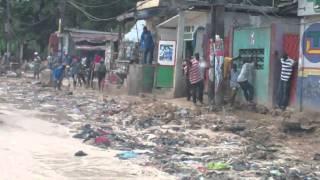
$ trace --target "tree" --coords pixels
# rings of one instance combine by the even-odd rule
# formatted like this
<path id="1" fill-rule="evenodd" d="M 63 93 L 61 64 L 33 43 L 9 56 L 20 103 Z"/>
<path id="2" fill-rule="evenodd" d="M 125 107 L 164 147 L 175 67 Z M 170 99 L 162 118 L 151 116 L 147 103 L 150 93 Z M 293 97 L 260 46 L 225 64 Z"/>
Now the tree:
<path id="1" fill-rule="evenodd" d="M 47 46 L 50 34 L 58 30 L 58 23 L 60 16 L 58 8 L 60 0 L 11 0 L 11 4 L 10 7 L 12 16 L 11 19 L 11 27 L 13 34 L 11 41 L 15 43 L 26 43 L 33 46 L 37 46 L 39 47 L 32 47 L 38 49 L 42 52 L 44 52 Z M 63 0 L 66 2 L 65 11 L 65 19 L 64 23 L 65 27 L 71 27 L 94 30 L 107 31 L 115 30 L 117 27 L 117 23 L 115 19 L 111 19 L 107 21 L 97 21 L 101 19 L 107 19 L 111 17 L 115 17 L 128 10 L 135 7 L 137 0 L 114 0 L 110 1 L 100 0 Z M 0 0 L 0 8 L 6 9 L 6 0 Z M 0 38 L 3 39 L 4 35 L 4 24 L 0 23 L 1 31 Z M 1 22 L 5 22 L 5 16 L 0 17 Z M 96 18 L 91 18 L 91 16 Z"/>

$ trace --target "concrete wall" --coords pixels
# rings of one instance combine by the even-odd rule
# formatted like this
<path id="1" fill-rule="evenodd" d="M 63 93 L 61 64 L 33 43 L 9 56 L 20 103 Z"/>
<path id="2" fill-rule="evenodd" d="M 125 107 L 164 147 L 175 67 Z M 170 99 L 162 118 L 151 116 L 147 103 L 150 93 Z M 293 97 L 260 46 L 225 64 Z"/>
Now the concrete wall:
<path id="1" fill-rule="evenodd" d="M 239 38 L 234 38 L 234 32 L 244 29 L 249 29 L 253 32 L 260 29 L 268 29 L 269 32 L 263 37 L 257 37 L 262 35 L 257 32 L 255 34 L 255 41 L 268 41 L 268 43 L 264 45 L 265 47 L 265 61 L 265 67 L 267 71 L 263 74 L 267 75 L 267 77 L 256 77 L 256 85 L 258 86 L 262 78 L 265 83 L 262 83 L 264 87 L 257 87 L 257 93 L 261 92 L 258 99 L 258 103 L 261 103 L 270 106 L 274 105 L 276 101 L 276 96 L 280 74 L 280 67 L 279 59 L 283 52 L 283 39 L 286 34 L 299 34 L 299 18 L 286 18 L 280 17 L 262 16 L 254 16 L 245 13 L 241 13 L 227 12 L 225 19 L 225 36 L 233 41 L 239 41 Z M 250 47 L 249 43 L 249 37 L 240 38 L 242 42 L 235 42 L 231 43 L 229 48 L 233 50 L 233 54 L 235 57 L 240 46 L 242 48 Z M 236 48 L 231 46 L 237 44 Z M 263 91 L 264 88 L 267 88 L 267 91 Z M 262 42 L 255 42 L 259 44 Z"/>
<path id="2" fill-rule="evenodd" d="M 300 35 L 301 39 L 300 48 L 299 67 L 298 90 L 297 94 L 298 100 L 298 106 L 303 110 L 307 110 L 320 111 L 320 50 L 320 15 L 315 16 L 305 17 L 301 22 L 301 31 Z M 310 43 L 310 47 L 307 46 L 307 43 Z"/>

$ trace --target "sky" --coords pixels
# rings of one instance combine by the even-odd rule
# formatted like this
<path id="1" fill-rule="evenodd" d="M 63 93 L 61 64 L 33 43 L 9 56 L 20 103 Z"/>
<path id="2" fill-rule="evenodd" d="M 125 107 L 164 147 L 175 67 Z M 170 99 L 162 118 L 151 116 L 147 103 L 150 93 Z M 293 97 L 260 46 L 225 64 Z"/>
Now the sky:
<path id="1" fill-rule="evenodd" d="M 146 22 L 143 20 L 138 20 L 134 26 L 132 28 L 125 36 L 125 40 L 129 41 L 138 42 L 138 38 L 140 40 L 140 37 L 143 30 L 144 25 L 145 27 Z M 137 32 L 138 29 L 138 33 Z M 138 34 L 138 37 L 137 36 Z"/>

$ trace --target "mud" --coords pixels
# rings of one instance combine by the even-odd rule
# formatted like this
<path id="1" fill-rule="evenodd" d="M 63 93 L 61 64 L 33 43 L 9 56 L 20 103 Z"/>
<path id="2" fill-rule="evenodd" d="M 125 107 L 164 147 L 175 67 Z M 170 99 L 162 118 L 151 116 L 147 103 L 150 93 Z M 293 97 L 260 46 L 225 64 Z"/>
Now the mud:
<path id="1" fill-rule="evenodd" d="M 154 168 L 172 175 L 177 179 L 287 179 L 319 179 L 320 166 L 314 158 L 320 148 L 319 120 L 317 116 L 311 117 L 307 120 L 300 118 L 292 111 L 283 112 L 267 109 L 261 106 L 246 108 L 221 108 L 222 111 L 211 113 L 207 107 L 194 107 L 183 99 L 171 100 L 162 100 L 147 96 L 141 97 L 115 96 L 82 89 L 69 93 L 69 91 L 55 92 L 51 89 L 17 79 L 11 80 L 6 79 L 2 81 L 1 96 L 1 102 L 13 104 L 16 108 L 37 110 L 45 114 L 36 116 L 42 118 L 50 122 L 62 125 L 68 128 L 73 135 L 80 133 L 86 124 L 90 124 L 94 132 L 101 130 L 106 131 L 106 134 L 99 134 L 91 137 L 83 144 L 97 146 L 95 138 L 100 137 L 110 139 L 110 145 L 99 147 L 103 150 L 118 151 L 133 151 L 139 154 L 137 157 L 126 161 L 143 167 Z M 230 165 L 231 169 L 223 171 L 206 169 L 207 163 L 220 162 Z M 286 122 L 300 122 L 300 128 L 308 129 L 312 127 L 312 131 L 297 131 L 287 127 Z M 93 154 L 84 149 L 78 148 L 71 153 L 72 157 L 76 151 L 83 150 L 89 157 Z"/>

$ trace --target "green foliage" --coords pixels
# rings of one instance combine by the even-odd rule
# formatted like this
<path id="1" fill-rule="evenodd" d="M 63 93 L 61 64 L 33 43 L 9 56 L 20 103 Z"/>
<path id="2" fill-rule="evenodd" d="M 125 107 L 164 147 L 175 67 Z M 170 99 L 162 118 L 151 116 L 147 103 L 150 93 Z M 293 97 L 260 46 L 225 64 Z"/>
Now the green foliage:
<path id="1" fill-rule="evenodd" d="M 116 20 L 104 21 L 92 21 L 81 11 L 71 4 L 75 4 L 83 10 L 95 17 L 102 19 L 106 19 L 111 17 L 115 17 L 128 10 L 134 7 L 137 1 L 138 0 L 61 0 L 11 0 L 11 21 L 12 36 L 10 37 L 11 41 L 28 42 L 36 42 L 42 51 L 46 48 L 50 34 L 58 30 L 58 23 L 60 16 L 59 6 L 61 2 L 65 1 L 65 8 L 64 15 L 65 19 L 64 23 L 65 27 L 106 31 L 116 30 L 117 24 Z M 0 8 L 4 9 L 1 17 L 0 15 L 0 21 L 5 23 L 6 13 L 6 0 L 0 0 Z M 0 23 L 0 38 L 5 37 L 4 30 L 4 23 Z"/>

